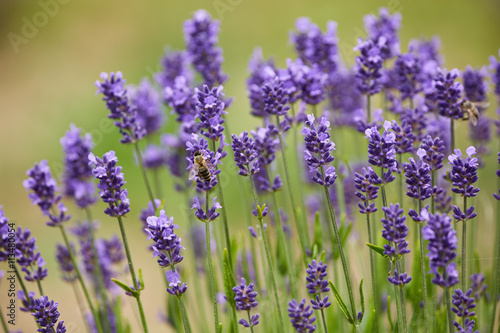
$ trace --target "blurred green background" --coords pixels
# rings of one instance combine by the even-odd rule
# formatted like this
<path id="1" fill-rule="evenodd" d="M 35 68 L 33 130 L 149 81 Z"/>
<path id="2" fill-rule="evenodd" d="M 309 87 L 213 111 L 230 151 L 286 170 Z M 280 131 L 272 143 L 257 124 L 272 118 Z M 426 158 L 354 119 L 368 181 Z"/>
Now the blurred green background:
<path id="1" fill-rule="evenodd" d="M 95 152 L 98 156 L 111 149 L 115 150 L 123 166 L 131 200 L 132 210 L 127 221 L 137 267 L 143 267 L 147 275 L 146 308 L 152 332 L 161 327 L 155 315 L 163 303 L 164 284 L 146 248 L 145 236 L 140 232 L 136 217 L 148 201 L 138 169 L 135 165 L 131 147 L 120 145 L 117 131 L 106 118 L 108 113 L 94 85 L 100 73 L 121 70 L 129 83 L 136 83 L 160 69 L 159 61 L 167 44 L 178 50 L 184 47 L 182 24 L 197 9 L 204 8 L 221 21 L 220 44 L 224 51 L 224 70 L 230 77 L 225 86 L 226 95 L 236 97 L 227 119 L 234 133 L 252 129 L 258 122 L 250 117 L 245 88 L 248 60 L 255 46 L 262 47 L 265 57 L 273 56 L 279 66 L 283 66 L 287 57 L 296 57 L 288 41 L 288 35 L 298 17 L 307 16 L 324 29 L 328 20 L 337 21 L 341 52 L 346 63 L 351 66 L 354 62 L 353 48 L 358 37 L 363 36 L 363 16 L 369 13 L 377 14 L 379 6 L 402 13 L 401 50 L 406 52 L 409 39 L 440 35 L 446 67 L 463 69 L 467 64 L 476 67 L 488 64 L 488 56 L 497 55 L 500 44 L 499 2 L 494 0 L 394 1 L 300 1 L 228 0 L 206 1 L 65 1 L 58 4 L 46 22 L 40 13 L 47 2 L 2 0 L 0 4 L 0 187 L 0 202 L 11 221 L 32 230 L 49 269 L 49 279 L 44 283 L 47 294 L 60 302 L 61 318 L 71 325 L 69 331 L 76 332 L 81 322 L 70 288 L 57 280 L 57 267 L 54 261 L 54 240 L 60 241 L 59 232 L 46 226 L 37 207 L 32 206 L 22 185 L 26 170 L 42 159 L 47 159 L 58 177 L 62 156 L 59 140 L 72 123 L 94 134 Z M 243 230 L 240 204 L 235 181 L 231 181 L 228 187 L 227 203 L 232 230 Z M 173 193 L 171 180 L 166 172 L 162 176 L 170 195 L 166 196 L 167 214 L 181 221 L 183 199 Z M 100 203 L 94 209 L 95 216 L 102 221 L 101 236 L 118 232 L 116 223 L 103 215 L 104 204 Z M 27 21 L 40 24 L 29 36 L 15 47 L 9 39 L 9 33 L 22 34 Z M 485 192 L 485 209 L 478 211 L 483 214 L 485 226 L 493 227 L 491 201 Z M 18 311 L 18 329 L 34 329 L 33 321 Z M 1 287 L 0 304 L 3 308 L 7 300 L 4 281 Z M 71 214 L 78 220 L 82 215 L 70 204 Z M 487 159 L 491 170 L 496 169 L 494 155 Z M 485 191 L 493 192 L 495 188 L 491 181 Z M 465 147 L 465 135 L 458 134 L 460 142 Z M 496 105 L 493 101 L 489 113 L 492 117 Z M 467 126 L 459 124 L 459 131 L 467 131 Z M 130 317 L 135 332 L 136 322 Z M 133 303 L 126 309 L 136 308 Z"/>

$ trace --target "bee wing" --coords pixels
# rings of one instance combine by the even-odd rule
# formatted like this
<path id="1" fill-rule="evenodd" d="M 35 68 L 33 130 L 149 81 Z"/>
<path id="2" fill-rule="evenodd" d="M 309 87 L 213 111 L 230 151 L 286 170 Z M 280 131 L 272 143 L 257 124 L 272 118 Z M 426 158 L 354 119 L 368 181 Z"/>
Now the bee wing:
<path id="1" fill-rule="evenodd" d="M 191 180 L 193 180 L 198 174 L 198 166 L 195 164 L 190 170 L 188 179 Z"/>
<path id="2" fill-rule="evenodd" d="M 489 107 L 490 103 L 488 102 L 475 102 L 473 103 L 475 107 L 482 109 L 487 109 Z"/>
<path id="3" fill-rule="evenodd" d="M 470 121 L 473 126 L 477 126 L 478 119 L 479 118 L 475 116 L 477 115 L 473 115 L 471 116 L 470 117 Z"/>
<path id="4" fill-rule="evenodd" d="M 208 167 L 211 172 L 212 170 L 212 172 L 216 170 L 216 166 L 211 163 L 207 161 L 205 162 L 207 163 L 205 163 L 207 167 Z"/>

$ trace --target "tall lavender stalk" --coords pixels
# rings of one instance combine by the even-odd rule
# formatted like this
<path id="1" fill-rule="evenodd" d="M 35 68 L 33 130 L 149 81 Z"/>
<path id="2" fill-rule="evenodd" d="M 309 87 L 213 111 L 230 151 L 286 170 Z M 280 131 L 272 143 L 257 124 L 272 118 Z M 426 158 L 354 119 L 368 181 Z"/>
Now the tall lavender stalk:
<path id="1" fill-rule="evenodd" d="M 493 275 L 494 276 L 493 281 L 494 285 L 493 290 L 493 299 L 492 316 L 493 318 L 489 328 L 491 328 L 490 332 L 493 333 L 495 321 L 495 316 L 497 311 L 498 303 L 498 296 L 500 293 L 500 243 L 496 241 L 495 254 L 495 263 L 494 267 L 496 268 Z M 500 241 L 500 190 L 496 193 L 492 194 L 497 201 L 497 212 L 496 210 L 497 218 L 497 226 L 495 232 L 495 238 Z M 498 184 L 500 184 L 500 170 L 496 170 L 496 174 L 499 178 Z M 500 165 L 500 151 L 498 154 L 498 162 Z"/>
<path id="2" fill-rule="evenodd" d="M 100 191 L 99 194 L 102 200 L 109 205 L 104 212 L 111 217 L 117 218 L 121 234 L 124 245 L 134 290 L 132 296 L 136 299 L 144 332 L 147 333 L 148 329 L 146 318 L 140 296 L 144 286 L 140 286 L 133 264 L 132 258 L 122 218 L 126 214 L 130 212 L 130 208 L 127 190 L 122 188 L 125 183 L 123 173 L 121 173 L 122 168 L 117 165 L 118 160 L 114 151 L 109 151 L 103 155 L 102 159 L 91 153 L 88 155 L 89 163 L 93 168 L 92 172 L 95 178 L 99 180 L 98 187 Z"/>
<path id="3" fill-rule="evenodd" d="M 334 166 L 328 166 L 334 161 L 334 157 L 331 155 L 331 151 L 335 149 L 335 144 L 330 141 L 330 123 L 326 118 L 322 117 L 319 124 L 315 124 L 315 119 L 313 115 L 309 114 L 305 123 L 306 127 L 303 128 L 302 132 L 305 142 L 304 158 L 311 172 L 313 172 L 312 180 L 317 183 L 323 186 L 326 200 L 328 204 L 331 222 L 334 230 L 335 239 L 341 260 L 349 296 L 351 311 L 353 318 L 356 314 L 352 284 L 349 270 L 341 241 L 329 191 L 329 187 L 333 185 L 337 177 Z M 354 318 L 352 324 L 354 329 L 358 330 L 357 322 Z"/>

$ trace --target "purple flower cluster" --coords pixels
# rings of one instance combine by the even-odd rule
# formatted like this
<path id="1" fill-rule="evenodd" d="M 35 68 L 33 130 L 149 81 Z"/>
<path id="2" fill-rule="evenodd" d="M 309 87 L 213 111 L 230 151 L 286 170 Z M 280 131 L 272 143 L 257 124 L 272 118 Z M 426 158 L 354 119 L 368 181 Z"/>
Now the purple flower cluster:
<path id="1" fill-rule="evenodd" d="M 189 86 L 193 78 L 193 74 L 190 69 L 190 60 L 185 51 L 175 51 L 167 50 L 161 62 L 163 69 L 162 71 L 155 74 L 155 80 L 161 87 L 165 88 L 174 86 L 177 77 L 184 77 L 184 78 Z"/>
<path id="2" fill-rule="evenodd" d="M 284 88 L 285 82 L 280 80 L 277 76 L 275 79 L 264 84 L 261 88 L 261 90 L 265 105 L 264 106 L 264 111 L 266 114 L 280 116 L 286 115 L 290 107 L 288 104 L 289 100 L 289 96 L 286 92 Z"/>
<path id="3" fill-rule="evenodd" d="M 382 76 L 381 71 L 383 64 L 383 60 L 380 48 L 380 45 L 370 39 L 364 41 L 360 38 L 358 40 L 358 44 L 354 49 L 359 51 L 360 55 L 356 57 L 356 63 L 355 67 L 357 83 L 357 88 L 362 94 L 373 95 L 381 91 L 382 87 L 380 80 Z M 380 41 L 385 42 L 384 36 Z"/>
<path id="4" fill-rule="evenodd" d="M 435 276 L 432 280 L 433 283 L 442 287 L 447 288 L 456 285 L 459 281 L 456 265 L 453 261 L 457 255 L 456 251 L 458 239 L 452 225 L 451 218 L 445 215 L 435 214 L 429 214 L 424 210 L 421 215 L 429 223 L 422 229 L 422 234 L 425 240 L 428 240 L 427 248 L 429 252 L 427 254 L 431 271 Z"/>
<path id="5" fill-rule="evenodd" d="M 314 259 L 311 264 L 308 264 L 308 268 L 306 270 L 307 274 L 306 278 L 307 284 L 306 286 L 310 295 L 316 296 L 316 300 L 311 300 L 312 308 L 316 310 L 321 310 L 327 308 L 332 304 L 328 300 L 328 295 L 323 299 L 320 298 L 321 294 L 330 291 L 330 289 L 328 286 L 328 281 L 325 279 L 327 275 L 327 265 L 320 262 L 319 263 Z"/>
<path id="6" fill-rule="evenodd" d="M 386 217 L 381 219 L 383 226 L 382 237 L 388 241 L 388 244 L 384 244 L 384 254 L 392 259 L 390 260 L 397 259 L 401 256 L 410 252 L 406 238 L 408 234 L 408 228 L 406 225 L 406 216 L 403 216 L 404 211 L 400 208 L 399 204 L 393 205 L 391 203 L 389 207 L 381 207 Z M 396 270 L 394 272 L 394 276 L 388 277 L 388 281 L 396 285 L 404 285 L 409 283 L 412 278 L 408 277 L 406 273 L 401 273 Z"/>
<path id="7" fill-rule="evenodd" d="M 39 164 L 35 163 L 34 167 L 26 172 L 29 178 L 23 181 L 23 186 L 30 192 L 29 197 L 32 203 L 38 205 L 42 211 L 43 215 L 48 216 L 49 220 L 46 224 L 49 226 L 61 226 L 62 223 L 70 219 L 71 215 L 66 214 L 67 209 L 61 201 L 61 195 L 56 193 L 58 190 L 56 180 L 52 177 L 51 172 L 46 160 L 42 160 Z"/>
<path id="8" fill-rule="evenodd" d="M 65 333 L 66 329 L 64 325 L 64 321 L 61 321 L 57 324 L 60 314 L 58 311 L 58 303 L 53 301 L 49 301 L 48 296 L 42 296 L 39 298 L 34 299 L 33 308 L 34 312 L 30 313 L 34 317 L 37 323 L 40 327 L 37 332 L 46 333 Z"/>
<path id="9" fill-rule="evenodd" d="M 149 216 L 147 219 L 147 228 L 145 229 L 148 235 L 147 239 L 155 241 L 152 247 L 153 251 L 153 257 L 158 257 L 157 263 L 162 267 L 168 267 L 179 263 L 184 259 L 180 254 L 180 250 L 185 248 L 181 244 L 181 238 L 175 234 L 175 229 L 179 229 L 179 226 L 173 223 L 173 217 L 170 218 L 165 215 L 165 211 L 161 210 L 159 216 Z"/>
<path id="10" fill-rule="evenodd" d="M 15 257 L 15 244 L 9 246 L 9 238 L 15 235 L 15 229 L 13 224 L 9 225 L 9 220 L 5 215 L 1 205 L 0 206 L 0 262 L 2 261 L 13 260 Z"/>
<path id="11" fill-rule="evenodd" d="M 164 90 L 164 98 L 165 102 L 168 106 L 172 108 L 172 113 L 176 113 L 178 116 L 176 121 L 185 122 L 193 121 L 195 116 L 196 111 L 195 108 L 196 100 L 193 94 L 193 89 L 188 81 L 185 76 L 177 76 L 171 86 L 167 86 Z"/>
<path id="12" fill-rule="evenodd" d="M 321 118 L 319 125 L 314 124 L 315 119 L 313 115 L 309 114 L 305 123 L 307 125 L 301 130 L 304 136 L 305 143 L 304 158 L 309 168 L 309 171 L 314 173 L 312 180 L 317 183 L 326 187 L 329 187 L 334 184 L 337 177 L 334 166 L 330 166 L 324 171 L 324 167 L 328 165 L 334 161 L 334 157 L 331 155 L 331 151 L 335 149 L 335 144 L 330 139 L 330 122 L 324 117 Z"/>
<path id="13" fill-rule="evenodd" d="M 151 135 L 155 133 L 163 126 L 165 119 L 162 111 L 160 95 L 148 79 L 143 79 L 138 87 L 130 87 L 128 91 L 128 95 L 130 102 L 130 104 L 134 106 L 136 110 L 136 117 L 138 125 L 145 131 L 145 135 Z"/>
<path id="14" fill-rule="evenodd" d="M 424 79 L 422 69 L 422 64 L 419 58 L 413 53 L 405 53 L 407 54 L 398 55 L 397 59 L 394 65 L 394 70 L 397 77 L 397 85 L 398 89 L 401 93 L 401 99 L 411 99 L 420 92 L 423 90 L 422 86 Z"/>
<path id="15" fill-rule="evenodd" d="M 102 159 L 96 156 L 92 153 L 89 154 L 89 165 L 91 165 L 93 169 L 94 178 L 99 180 L 99 184 L 97 186 L 99 190 L 99 194 L 103 201 L 109 205 L 104 212 L 111 217 L 118 217 L 123 216 L 130 211 L 130 203 L 127 190 L 122 188 L 125 184 L 124 175 L 121 171 L 122 167 L 117 165 L 118 160 L 114 151 L 109 151 L 103 155 Z"/>
<path id="16" fill-rule="evenodd" d="M 398 34 L 401 24 L 401 13 L 395 13 L 390 16 L 388 8 L 383 7 L 379 9 L 379 18 L 372 14 L 364 16 L 364 24 L 370 40 L 381 44 L 381 54 L 384 60 L 389 59 L 398 54 L 399 54 L 399 39 Z"/>
<path id="17" fill-rule="evenodd" d="M 425 200 L 432 196 L 433 190 L 431 184 L 431 169 L 429 165 L 421 160 L 415 161 L 414 158 L 410 158 L 408 163 L 404 163 L 404 167 L 407 187 L 406 195 L 409 197 L 420 200 Z"/>
<path id="18" fill-rule="evenodd" d="M 302 91 L 300 96 L 305 103 L 309 105 L 316 105 L 323 101 L 326 97 L 326 92 L 325 88 L 326 80 L 328 77 L 321 69 L 318 65 L 313 65 L 312 67 L 304 66 L 303 69 L 303 76 L 300 82 L 300 86 Z"/>
<path id="19" fill-rule="evenodd" d="M 196 186 L 199 190 L 208 191 L 218 184 L 216 175 L 221 171 L 214 168 L 219 163 L 221 159 L 227 155 L 227 152 L 223 151 L 224 141 L 224 137 L 222 137 L 221 144 L 217 152 L 209 151 L 208 145 L 208 141 L 204 138 L 193 133 L 191 140 L 186 142 L 186 150 L 188 151 L 188 155 L 186 158 L 188 162 L 188 166 L 186 170 L 190 170 L 196 178 Z M 196 171 L 197 165 L 195 161 L 195 154 L 200 154 L 208 166 L 211 176 L 209 181 L 199 176 Z"/>
<path id="20" fill-rule="evenodd" d="M 262 94 L 261 87 L 268 82 L 271 82 L 276 76 L 277 70 L 272 59 L 264 61 L 261 48 L 255 48 L 249 63 L 248 69 L 250 73 L 250 75 L 246 82 L 247 86 L 248 96 L 251 108 L 251 114 L 258 117 L 266 117 L 268 116 L 264 111 L 265 103 Z"/>
<path id="21" fill-rule="evenodd" d="M 303 17 L 296 20 L 295 25 L 297 32 L 290 32 L 290 41 L 294 46 L 297 53 L 302 61 L 310 66 L 314 65 L 318 65 L 322 72 L 328 73 L 332 73 L 336 71 L 339 65 L 337 29 L 337 23 L 332 21 L 328 21 L 326 32 L 323 34 L 317 25 L 311 22 L 309 18 Z"/>
<path id="22" fill-rule="evenodd" d="M 208 212 L 205 211 L 202 207 L 198 198 L 194 196 L 193 202 L 192 209 L 195 209 L 195 215 L 200 221 L 208 223 L 215 220 L 215 219 L 221 214 L 216 211 L 216 209 L 221 209 L 222 207 L 219 202 L 216 201 L 217 197 L 214 197 L 212 207 L 209 208 Z"/>
<path id="23" fill-rule="evenodd" d="M 242 176 L 251 176 L 255 174 L 260 170 L 259 159 L 259 154 L 256 148 L 255 142 L 252 138 L 248 136 L 248 132 L 246 131 L 237 136 L 234 133 L 232 136 L 233 141 L 231 147 L 234 152 L 234 156 L 235 164 L 238 166 L 239 170 L 238 174 Z"/>
<path id="24" fill-rule="evenodd" d="M 56 259 L 59 265 L 60 270 L 62 274 L 62 279 L 67 282 L 75 281 L 77 277 L 74 265 L 71 259 L 70 253 L 67 247 L 57 243 L 56 250 Z M 72 254 L 75 255 L 75 251 L 74 247 L 72 243 L 70 243 L 70 246 Z"/>
<path id="25" fill-rule="evenodd" d="M 253 308 L 255 308 L 258 304 L 255 298 L 259 294 L 253 290 L 254 286 L 253 283 L 246 285 L 246 282 L 244 278 L 241 278 L 240 284 L 232 288 L 235 293 L 234 299 L 236 302 L 236 310 L 249 311 Z M 252 327 L 256 326 L 259 322 L 259 314 L 255 314 L 250 318 L 250 323 L 244 319 L 240 319 L 239 324 L 245 327 Z"/>
<path id="26" fill-rule="evenodd" d="M 127 91 L 124 87 L 125 80 L 123 79 L 121 71 L 116 73 L 111 72 L 109 75 L 106 73 L 101 73 L 102 82 L 98 81 L 94 84 L 98 87 L 97 93 L 101 93 L 104 95 L 103 99 L 106 103 L 106 105 L 110 112 L 108 118 L 116 120 L 114 123 L 118 128 L 123 137 L 120 141 L 122 143 L 134 143 L 140 140 L 146 133 L 145 129 L 140 125 L 137 119 L 137 111 L 135 107 L 129 103 L 127 96 Z"/>
<path id="27" fill-rule="evenodd" d="M 472 289 L 470 289 L 465 293 L 459 289 L 455 289 L 454 293 L 452 296 L 452 302 L 453 306 L 451 310 L 460 318 L 462 318 L 462 324 L 455 321 L 453 323 L 456 328 L 461 332 L 472 332 L 475 325 L 475 321 L 470 319 L 470 318 L 475 316 L 475 312 L 471 310 L 473 310 L 476 306 L 474 297 L 470 297 L 472 293 Z"/>
<path id="28" fill-rule="evenodd" d="M 486 74 L 486 68 L 482 68 L 477 70 L 473 69 L 471 66 L 467 66 L 465 70 L 462 74 L 463 80 L 463 91 L 467 99 L 473 102 L 484 102 L 487 98 L 488 86 L 485 80 Z"/>
<path id="29" fill-rule="evenodd" d="M 448 158 L 449 162 L 452 166 L 452 170 L 450 172 L 450 179 L 453 185 L 451 191 L 465 197 L 472 197 L 476 196 L 480 189 L 472 185 L 477 182 L 478 178 L 477 174 L 478 164 L 477 158 L 471 156 L 476 155 L 476 150 L 472 145 L 466 149 L 467 158 L 462 158 L 462 154 L 459 149 L 455 149 L 455 154 L 450 155 Z"/>
<path id="30" fill-rule="evenodd" d="M 93 147 L 92 138 L 89 132 L 83 136 L 81 134 L 81 129 L 77 128 L 74 124 L 71 124 L 70 129 L 60 141 L 64 152 L 64 171 L 62 179 L 63 181 L 63 193 L 74 200 L 79 207 L 84 208 L 89 206 L 96 202 L 95 191 L 95 185 L 89 180 L 92 175 L 92 170 L 88 164 L 88 155 Z"/>
<path id="31" fill-rule="evenodd" d="M 437 105 L 439 109 L 439 114 L 442 116 L 455 119 L 461 119 L 463 116 L 463 111 L 460 105 L 463 91 L 463 85 L 455 79 L 459 76 L 459 72 L 456 68 L 444 74 L 440 69 L 437 74 L 434 80 L 434 86 L 436 93 Z"/>
<path id="32" fill-rule="evenodd" d="M 227 75 L 222 72 L 221 66 L 223 61 L 222 51 L 221 47 L 217 47 L 220 21 L 212 19 L 209 13 L 204 10 L 199 10 L 194 13 L 193 18 L 184 22 L 184 36 L 186 44 L 186 50 L 195 69 L 202 77 L 205 85 L 212 87 L 217 84 L 221 84 L 226 81 Z"/>
<path id="33" fill-rule="evenodd" d="M 35 293 L 33 292 L 29 292 L 27 298 L 23 290 L 19 290 L 17 293 L 17 296 L 21 303 L 21 305 L 19 309 L 24 312 L 28 312 L 33 313 L 34 311 L 34 299 Z"/>
<path id="34" fill-rule="evenodd" d="M 430 167 L 432 171 L 437 171 L 443 167 L 443 162 L 444 156 L 443 151 L 445 150 L 445 146 L 444 141 L 439 138 L 440 137 L 433 138 L 429 135 L 423 139 L 420 147 L 417 152 L 417 154 L 423 162 L 427 163 Z"/>
<path id="35" fill-rule="evenodd" d="M 378 194 L 379 186 L 382 182 L 380 178 L 374 171 L 370 166 L 366 168 L 362 168 L 361 174 L 356 172 L 354 181 L 355 185 L 354 185 L 357 190 L 354 194 L 363 202 L 358 204 L 359 210 L 361 214 L 368 214 L 373 213 L 377 211 L 377 207 L 375 206 L 375 202 L 370 202 L 378 198 Z"/>
<path id="36" fill-rule="evenodd" d="M 169 288 L 167 288 L 167 292 L 175 296 L 180 296 L 186 292 L 187 290 L 187 285 L 180 280 L 180 276 L 178 272 L 174 270 L 170 270 L 166 272 L 166 278 L 169 284 Z"/>
<path id="37" fill-rule="evenodd" d="M 478 302 L 482 296 L 485 295 L 486 289 L 487 289 L 487 285 L 485 283 L 485 276 L 481 273 L 476 273 L 470 276 L 471 283 L 471 287 L 470 287 L 474 293 L 474 297 Z M 489 296 L 487 292 L 486 294 L 486 298 L 490 297 Z"/>
<path id="38" fill-rule="evenodd" d="M 165 150 L 161 147 L 154 144 L 148 144 L 143 153 L 143 161 L 145 169 L 157 169 L 165 165 L 167 157 L 166 156 Z"/>
<path id="39" fill-rule="evenodd" d="M 386 121 L 384 125 L 385 132 L 381 135 L 376 127 L 369 128 L 365 131 L 366 137 L 368 140 L 368 162 L 375 167 L 379 167 L 388 171 L 383 173 L 383 183 L 391 183 L 396 178 L 391 173 L 397 169 L 397 162 L 395 156 L 396 151 L 395 147 L 396 135 L 393 133 L 388 131 L 392 126 L 391 122 Z"/>
<path id="40" fill-rule="evenodd" d="M 391 129 L 394 133 L 396 137 L 395 138 L 395 146 L 397 154 L 412 153 L 414 152 L 413 144 L 416 139 L 416 137 L 413 131 L 411 124 L 408 124 L 406 120 L 403 120 L 400 127 L 397 121 L 393 120 L 392 122 Z"/>
<path id="41" fill-rule="evenodd" d="M 15 236 L 16 244 L 15 254 L 16 260 L 22 270 L 26 275 L 24 280 L 31 281 L 41 281 L 48 275 L 48 271 L 44 267 L 46 263 L 44 259 L 41 256 L 40 252 L 37 252 L 36 239 L 32 237 L 29 229 L 25 228 L 23 231 L 21 227 L 18 227 Z"/>
<path id="42" fill-rule="evenodd" d="M 199 126 L 202 134 L 208 138 L 215 141 L 219 139 L 223 136 L 224 127 L 223 124 L 225 121 L 222 115 L 228 113 L 224 110 L 225 104 L 223 99 L 224 93 L 222 92 L 223 86 L 214 87 L 211 89 L 205 84 L 201 90 L 195 88 L 196 110 L 197 116 L 200 120 Z"/>
<path id="43" fill-rule="evenodd" d="M 288 311 L 291 323 L 295 330 L 299 333 L 311 333 L 316 330 L 317 326 L 312 324 L 316 321 L 316 317 L 312 316 L 313 312 L 310 305 L 305 306 L 306 300 L 304 299 L 299 303 L 293 298 L 292 301 L 288 303 Z"/>

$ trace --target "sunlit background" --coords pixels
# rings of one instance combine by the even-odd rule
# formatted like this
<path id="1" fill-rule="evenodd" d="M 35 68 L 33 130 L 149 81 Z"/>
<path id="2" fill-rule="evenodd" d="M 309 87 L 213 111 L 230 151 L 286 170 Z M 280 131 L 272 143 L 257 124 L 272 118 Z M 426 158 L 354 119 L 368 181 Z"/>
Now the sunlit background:
<path id="1" fill-rule="evenodd" d="M 353 65 L 355 54 L 352 50 L 358 37 L 364 37 L 363 16 L 369 13 L 377 14 L 379 6 L 402 13 L 401 49 L 404 53 L 411 38 L 440 36 L 447 68 L 464 69 L 467 64 L 477 68 L 488 64 L 488 56 L 497 54 L 500 44 L 499 2 L 492 0 L 408 1 L 404 0 L 374 1 L 301 1 L 227 0 L 205 1 L 66 1 L 44 9 L 43 2 L 3 0 L 0 4 L 0 202 L 7 216 L 18 225 L 30 228 L 47 263 L 49 278 L 44 281 L 46 293 L 60 304 L 61 317 L 68 325 L 69 332 L 84 332 L 83 325 L 70 287 L 56 278 L 59 274 L 54 258 L 55 241 L 61 242 L 59 231 L 46 226 L 37 206 L 32 206 L 22 185 L 26 170 L 42 159 L 47 159 L 59 177 L 62 155 L 59 140 L 72 123 L 93 134 L 96 156 L 114 149 L 124 170 L 131 201 L 131 212 L 126 220 L 136 266 L 143 268 L 146 277 L 145 302 L 151 332 L 167 327 L 159 321 L 157 314 L 163 308 L 165 288 L 155 261 L 146 249 L 146 240 L 136 217 L 148 201 L 139 170 L 135 164 L 132 146 L 120 145 L 118 132 L 106 117 L 108 113 L 94 85 L 101 72 L 122 71 L 128 82 L 134 84 L 160 70 L 159 62 L 166 47 L 184 49 L 182 24 L 197 9 L 204 8 L 221 21 L 220 44 L 225 52 L 223 70 L 231 76 L 224 86 L 227 95 L 236 97 L 227 118 L 233 132 L 253 129 L 259 122 L 250 116 L 245 87 L 248 60 L 255 46 L 262 47 L 265 57 L 273 56 L 278 66 L 284 66 L 286 58 L 296 57 L 287 37 L 297 17 L 308 16 L 323 29 L 329 19 L 337 22 L 341 53 L 346 64 Z M 226 196 L 231 232 L 244 231 L 244 225 L 235 177 L 230 178 Z M 161 175 L 164 185 L 166 211 L 182 226 L 184 199 L 173 192 L 173 182 L 166 170 Z M 482 193 L 480 217 L 474 221 L 481 230 L 480 237 L 489 237 L 494 218 L 491 194 Z M 116 222 L 103 214 L 104 206 L 100 201 L 94 208 L 94 214 L 101 224 L 99 234 L 107 236 L 119 232 Z M 480 179 L 481 191 L 495 192 L 495 153 L 486 160 L 491 179 Z M 35 326 L 32 320 L 18 310 L 16 329 L 33 331 Z M 465 148 L 467 126 L 459 123 L 457 132 L 459 147 Z M 140 331 L 133 316 L 135 303 L 125 302 L 134 333 Z M 73 204 L 68 202 L 73 223 L 84 217 Z M 3 309 L 7 301 L 6 280 L 1 283 L 0 305 Z M 490 245 L 484 243 L 484 265 L 491 265 Z M 165 129 L 173 128 L 174 117 L 169 115 Z M 496 105 L 493 99 L 488 115 L 494 118 Z M 495 152 L 496 139 L 489 145 Z M 348 151 L 350 146 L 336 148 Z M 45 11 L 52 15 L 40 15 Z"/>

